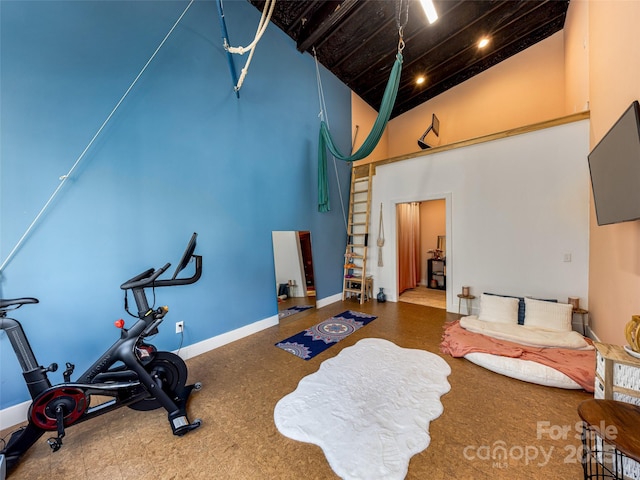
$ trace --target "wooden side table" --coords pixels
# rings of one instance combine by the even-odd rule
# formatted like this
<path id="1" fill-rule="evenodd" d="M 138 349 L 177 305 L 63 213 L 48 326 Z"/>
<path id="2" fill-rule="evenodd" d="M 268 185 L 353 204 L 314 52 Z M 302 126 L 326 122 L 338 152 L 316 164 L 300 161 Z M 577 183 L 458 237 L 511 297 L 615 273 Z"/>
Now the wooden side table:
<path id="1" fill-rule="evenodd" d="M 575 315 L 580 315 L 581 317 L 582 327 L 583 333 L 586 337 L 586 328 L 587 322 L 585 322 L 585 316 L 589 314 L 588 310 L 587 310 L 580 308 L 574 308 L 572 311 L 572 316 Z"/>
<path id="2" fill-rule="evenodd" d="M 467 311 L 467 315 L 471 315 L 471 308 L 472 300 L 476 298 L 474 295 L 468 295 L 458 294 L 459 301 L 459 305 L 458 312 L 460 314 L 461 307 L 461 303 L 463 299 L 466 300 Z"/>
<path id="3" fill-rule="evenodd" d="M 365 280 L 365 301 L 369 301 L 368 300 L 373 298 L 373 277 L 371 276 L 367 276 Z"/>
<path id="4" fill-rule="evenodd" d="M 640 359 L 632 356 L 621 346 L 597 342 L 593 342 L 596 349 L 596 368 L 594 397 L 598 399 L 617 400 L 640 405 Z"/>
<path id="5" fill-rule="evenodd" d="M 627 478 L 637 478 L 640 455 L 640 406 L 613 400 L 598 400 L 594 399 L 582 402 L 578 407 L 578 413 L 583 422 L 582 441 L 583 445 L 582 460 L 585 479 L 604 478 L 622 479 Z"/>

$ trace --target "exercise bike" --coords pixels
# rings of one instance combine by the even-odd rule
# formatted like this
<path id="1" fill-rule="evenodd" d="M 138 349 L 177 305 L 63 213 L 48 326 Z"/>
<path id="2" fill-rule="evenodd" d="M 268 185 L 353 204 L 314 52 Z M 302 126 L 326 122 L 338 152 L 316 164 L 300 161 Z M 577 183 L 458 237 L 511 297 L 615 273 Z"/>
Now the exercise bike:
<path id="1" fill-rule="evenodd" d="M 138 310 L 137 319 L 130 328 L 125 328 L 123 320 L 115 321 L 116 327 L 121 329 L 120 338 L 84 373 L 75 381 L 70 381 L 75 366 L 68 362 L 63 374 L 64 382 L 53 386 L 46 375 L 57 370 L 58 365 L 54 363 L 46 368 L 38 364 L 21 324 L 16 320 L 7 317 L 8 311 L 39 302 L 34 298 L 0 299 L 0 329 L 5 331 L 20 364 L 32 401 L 28 412 L 27 425 L 12 434 L 4 448 L 0 452 L 4 457 L 8 472 L 18 463 L 22 455 L 47 431 L 55 431 L 57 435 L 46 440 L 53 451 L 60 449 L 66 428 L 124 406 L 141 412 L 163 407 L 168 413 L 168 419 L 174 435 L 181 436 L 199 427 L 202 420 L 189 421 L 186 411 L 187 400 L 192 390 L 200 390 L 201 384 L 186 385 L 188 371 L 185 363 L 177 354 L 159 351 L 152 345 L 145 342 L 145 338 L 158 333 L 158 327 L 169 310 L 165 305 L 155 309 L 149 306 L 145 289 L 192 284 L 200 278 L 202 270 L 202 257 L 194 254 L 198 234 L 194 233 L 172 278 L 164 280 L 157 279 L 170 267 L 169 263 L 156 270 L 151 268 L 130 279 L 119 287 L 125 291 L 125 310 L 128 310 L 128 291 L 132 293 Z M 195 261 L 195 273 L 190 278 L 176 278 L 193 257 Z M 92 396 L 100 397 L 93 400 L 107 400 L 92 404 Z"/>

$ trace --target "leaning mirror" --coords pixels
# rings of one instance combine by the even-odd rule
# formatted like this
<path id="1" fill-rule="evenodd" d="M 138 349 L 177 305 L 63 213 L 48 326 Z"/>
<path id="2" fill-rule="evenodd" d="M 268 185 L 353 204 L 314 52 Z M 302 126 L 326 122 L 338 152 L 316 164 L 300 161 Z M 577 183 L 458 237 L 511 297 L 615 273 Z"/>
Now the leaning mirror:
<path id="1" fill-rule="evenodd" d="M 316 304 L 316 297 L 310 231 L 272 231 L 275 274 L 275 289 L 278 305 L 279 319 L 281 320 L 313 309 Z"/>

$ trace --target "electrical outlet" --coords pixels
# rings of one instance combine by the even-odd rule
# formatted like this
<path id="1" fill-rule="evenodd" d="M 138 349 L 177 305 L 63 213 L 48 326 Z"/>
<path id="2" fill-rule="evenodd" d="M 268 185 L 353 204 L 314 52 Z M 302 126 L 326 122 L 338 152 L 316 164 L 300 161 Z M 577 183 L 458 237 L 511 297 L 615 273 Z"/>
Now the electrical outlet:
<path id="1" fill-rule="evenodd" d="M 176 334 L 178 334 L 183 333 L 184 329 L 184 323 L 183 321 L 180 321 L 176 322 Z"/>

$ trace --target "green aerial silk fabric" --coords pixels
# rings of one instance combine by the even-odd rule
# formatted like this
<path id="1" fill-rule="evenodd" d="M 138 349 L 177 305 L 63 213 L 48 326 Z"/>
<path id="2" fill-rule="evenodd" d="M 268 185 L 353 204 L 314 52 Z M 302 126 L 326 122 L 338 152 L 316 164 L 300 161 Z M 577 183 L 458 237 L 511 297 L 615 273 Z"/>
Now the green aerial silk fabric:
<path id="1" fill-rule="evenodd" d="M 328 212 L 330 208 L 328 189 L 327 168 L 327 157 L 326 152 L 327 148 L 338 159 L 350 162 L 360 160 L 369 155 L 377 145 L 386 127 L 396 99 L 400 80 L 403 58 L 401 53 L 399 52 L 391 72 L 389 80 L 385 90 L 378 115 L 371 131 L 359 149 L 354 153 L 348 156 L 342 154 L 335 145 L 325 122 L 322 121 L 320 127 L 318 153 L 318 212 Z"/>

